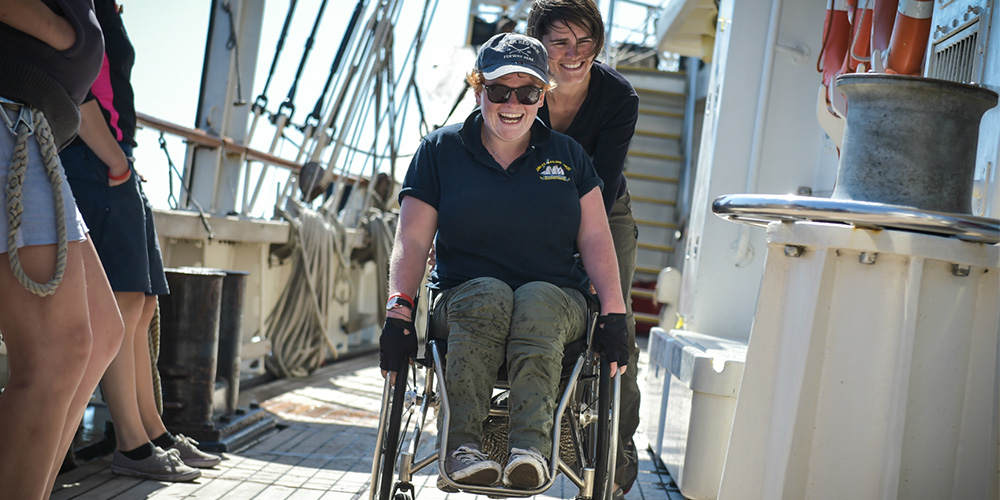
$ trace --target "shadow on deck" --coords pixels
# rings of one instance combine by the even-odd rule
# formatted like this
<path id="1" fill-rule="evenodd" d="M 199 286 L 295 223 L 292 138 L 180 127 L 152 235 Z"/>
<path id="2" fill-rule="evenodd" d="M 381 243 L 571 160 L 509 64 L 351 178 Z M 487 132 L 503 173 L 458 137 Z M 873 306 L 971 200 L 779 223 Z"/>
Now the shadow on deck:
<path id="1" fill-rule="evenodd" d="M 241 396 L 241 405 L 255 400 L 279 421 L 278 429 L 242 450 L 225 454 L 222 464 L 213 469 L 203 470 L 203 477 L 191 483 L 165 483 L 113 475 L 110 470 L 111 455 L 106 455 L 59 476 L 51 499 L 58 500 L 204 499 L 325 500 L 367 499 L 382 387 L 376 355 L 371 354 L 327 365 L 308 378 L 281 380 L 245 391 Z M 636 485 L 626 496 L 627 500 L 684 500 L 673 487 L 669 475 L 653 461 L 648 451 L 640 451 L 640 474 Z M 415 476 L 418 500 L 480 499 L 470 494 L 441 492 L 435 488 L 436 467 L 430 467 Z M 574 498 L 576 487 L 563 478 L 545 494 L 534 498 Z M 637 440 L 640 450 L 647 450 L 646 440 L 640 435 Z M 645 368 L 645 359 L 640 359 L 639 370 Z"/>

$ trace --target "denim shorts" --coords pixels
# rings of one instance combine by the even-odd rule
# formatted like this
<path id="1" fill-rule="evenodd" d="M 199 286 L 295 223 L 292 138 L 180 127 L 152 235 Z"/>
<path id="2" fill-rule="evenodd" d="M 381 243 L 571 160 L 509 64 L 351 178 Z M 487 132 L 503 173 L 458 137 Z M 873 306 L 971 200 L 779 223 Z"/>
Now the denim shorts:
<path id="1" fill-rule="evenodd" d="M 52 189 L 37 142 L 33 136 L 28 138 L 28 161 L 22 193 L 22 201 L 23 209 L 20 226 L 15 242 L 17 248 L 35 245 L 48 245 L 57 243 L 57 233 L 55 201 Z M 9 224 L 6 207 L 7 200 L 6 191 L 7 180 L 16 144 L 16 137 L 7 127 L 1 119 L 0 121 L 0 205 L 3 209 L 0 218 L 0 253 L 8 252 L 8 240 Z M 88 230 L 80 213 L 77 209 L 73 195 L 61 165 L 59 171 L 66 223 L 67 241 L 72 242 L 85 240 Z M 18 112 L 0 105 L 0 110 L 13 119 L 17 118 Z"/>
<path id="2" fill-rule="evenodd" d="M 112 289 L 117 292 L 142 292 L 148 295 L 161 295 L 169 293 L 153 219 L 152 210 L 143 192 L 135 169 L 127 182 L 113 187 L 108 185 L 108 168 L 89 147 L 81 144 L 67 146 L 60 154 L 70 184 L 80 210 L 86 223 Z"/>

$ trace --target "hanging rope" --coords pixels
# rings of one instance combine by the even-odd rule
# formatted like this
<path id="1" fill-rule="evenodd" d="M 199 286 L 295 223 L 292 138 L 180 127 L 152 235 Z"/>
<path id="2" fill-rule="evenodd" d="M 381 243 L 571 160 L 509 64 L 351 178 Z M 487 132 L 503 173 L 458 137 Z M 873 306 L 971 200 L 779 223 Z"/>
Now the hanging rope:
<path id="1" fill-rule="evenodd" d="M 48 123 L 41 111 L 22 105 L 16 124 L 12 122 L 5 111 L 0 110 L 4 120 L 17 137 L 14 154 L 8 175 L 6 190 L 6 207 L 9 227 L 8 234 L 8 246 L 9 264 L 16 278 L 27 290 L 41 297 L 45 297 L 55 293 L 65 273 L 68 246 L 62 183 L 55 142 Z M 44 284 L 36 283 L 27 276 L 20 263 L 16 242 L 23 214 L 22 193 L 28 162 L 28 138 L 34 134 L 43 160 L 54 198 L 57 233 L 57 250 L 55 271 L 51 280 Z"/>
<path id="2" fill-rule="evenodd" d="M 159 355 L 160 339 L 160 311 L 158 299 L 156 297 L 154 313 L 148 329 L 148 336 L 151 367 L 152 384 L 154 393 L 154 398 L 158 413 L 162 415 L 162 387 L 157 365 Z"/>
<path id="3" fill-rule="evenodd" d="M 378 209 L 373 208 L 368 211 L 362 225 L 367 231 L 373 252 L 373 260 L 376 266 L 376 275 L 380 284 L 388 282 L 389 272 L 389 262 L 392 251 L 396 224 L 398 220 L 398 215 L 384 212 Z M 377 286 L 377 304 L 385 304 L 388 300 L 388 289 L 384 286 Z M 385 319 L 385 311 L 379 307 L 379 316 L 377 324 L 382 324 Z"/>
<path id="4" fill-rule="evenodd" d="M 339 354 L 338 347 L 332 343 L 328 335 L 327 326 L 331 301 L 346 305 L 352 298 L 352 286 L 349 276 L 349 262 L 346 252 L 346 230 L 333 218 L 325 216 L 290 198 L 287 205 L 295 214 L 276 208 L 276 212 L 290 222 L 294 259 L 291 276 L 276 305 L 265 322 L 265 335 L 272 343 L 271 355 L 266 360 L 267 369 L 279 377 L 305 377 L 323 364 L 326 346 L 335 359 Z"/>
<path id="5" fill-rule="evenodd" d="M 174 194 L 174 190 L 173 179 L 175 174 L 179 179 L 183 179 L 183 176 L 177 168 L 171 158 L 167 147 L 164 133 L 161 131 L 159 135 L 159 145 L 166 157 L 168 164 L 168 180 L 169 186 L 168 203 L 173 210 L 178 209 L 179 203 Z M 208 220 L 207 215 L 200 205 L 191 195 L 182 182 L 181 185 L 183 190 L 187 192 L 189 202 L 194 205 L 199 213 L 202 224 L 208 234 L 208 240 L 215 240 L 215 234 Z"/>
<path id="6" fill-rule="evenodd" d="M 241 106 L 246 104 L 242 92 L 241 77 L 239 65 L 239 54 L 234 15 L 229 1 L 222 2 L 222 9 L 228 14 L 229 20 L 230 32 L 226 46 L 228 50 L 234 50 L 234 55 L 237 89 L 237 100 L 233 104 L 237 106 Z"/>

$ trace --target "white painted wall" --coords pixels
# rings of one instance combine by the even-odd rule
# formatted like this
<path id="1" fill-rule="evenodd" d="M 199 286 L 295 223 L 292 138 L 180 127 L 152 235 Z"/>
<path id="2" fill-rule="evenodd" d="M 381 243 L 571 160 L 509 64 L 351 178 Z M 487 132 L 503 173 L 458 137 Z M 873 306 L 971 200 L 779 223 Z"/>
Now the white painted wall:
<path id="1" fill-rule="evenodd" d="M 815 118 L 816 94 L 821 79 L 814 66 L 820 46 L 825 7 L 822 2 L 721 1 L 718 30 L 708 85 L 708 96 L 685 254 L 684 275 L 679 306 L 685 329 L 725 338 L 747 340 L 750 331 L 762 272 L 765 249 L 764 231 L 721 220 L 711 212 L 711 202 L 720 195 L 741 193 L 791 194 L 803 185 L 820 194 L 831 191 L 837 163 L 836 154 Z M 793 57 L 784 49 L 773 53 L 772 70 L 765 74 L 768 34 L 773 8 L 780 9 L 773 44 L 808 53 Z M 750 253 L 738 262 L 736 250 L 743 231 L 748 231 Z M 759 172 L 755 179 L 749 174 L 755 161 Z"/>

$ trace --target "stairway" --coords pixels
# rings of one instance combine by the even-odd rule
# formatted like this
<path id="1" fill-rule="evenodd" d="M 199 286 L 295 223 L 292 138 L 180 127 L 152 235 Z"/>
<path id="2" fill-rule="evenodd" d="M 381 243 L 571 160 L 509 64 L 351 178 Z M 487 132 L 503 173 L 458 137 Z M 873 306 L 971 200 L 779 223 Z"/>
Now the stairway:
<path id="1" fill-rule="evenodd" d="M 660 270 L 673 264 L 677 213 L 678 185 L 684 161 L 681 143 L 686 93 L 686 78 L 684 73 L 660 71 L 652 68 L 620 66 L 616 68 L 629 80 L 639 95 L 639 117 L 626 161 L 625 172 L 631 196 L 632 208 L 639 229 L 637 265 L 633 281 L 632 296 L 638 333 L 648 332 L 649 327 L 659 325 L 659 309 L 652 301 L 654 287 Z"/>

